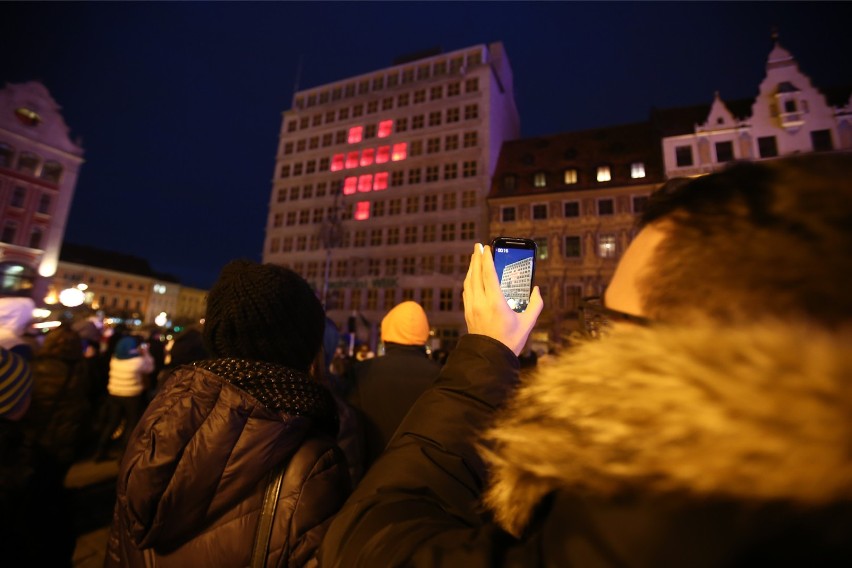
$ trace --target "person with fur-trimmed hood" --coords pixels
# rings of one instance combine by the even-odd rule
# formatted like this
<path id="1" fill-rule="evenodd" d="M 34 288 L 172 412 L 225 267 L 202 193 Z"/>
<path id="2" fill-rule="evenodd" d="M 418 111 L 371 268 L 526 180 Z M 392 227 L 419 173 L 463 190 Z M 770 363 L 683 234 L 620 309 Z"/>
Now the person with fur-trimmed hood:
<path id="1" fill-rule="evenodd" d="M 238 260 L 226 265 L 208 295 L 202 339 L 213 358 L 174 368 L 148 407 L 130 441 L 119 469 L 115 512 L 109 538 L 106 565 L 130 567 L 211 566 L 223 567 L 311 565 L 329 522 L 351 490 L 346 460 L 335 441 L 338 430 L 338 414 L 332 394 L 309 373 L 320 351 L 325 323 L 325 312 L 309 284 L 296 273 L 281 266 Z"/>
<path id="2" fill-rule="evenodd" d="M 579 567 L 852 566 L 852 300 L 852 158 L 838 153 L 741 164 L 695 180 L 670 182 L 651 198 L 638 234 L 622 258 L 602 301 L 586 301 L 583 320 L 588 338 L 520 380 L 518 357 L 543 306 L 537 287 L 524 314 L 513 314 L 502 298 L 489 248 L 476 247 L 464 286 L 465 316 L 469 333 L 461 338 L 434 386 L 412 408 L 382 456 L 369 471 L 332 524 L 319 553 L 322 566 L 574 566 Z"/>

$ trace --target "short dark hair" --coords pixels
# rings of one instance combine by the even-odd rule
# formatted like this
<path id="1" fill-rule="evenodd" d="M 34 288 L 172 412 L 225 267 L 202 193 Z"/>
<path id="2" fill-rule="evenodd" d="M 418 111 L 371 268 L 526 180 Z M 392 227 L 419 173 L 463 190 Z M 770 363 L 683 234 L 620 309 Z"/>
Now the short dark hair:
<path id="1" fill-rule="evenodd" d="M 651 197 L 639 225 L 655 223 L 668 234 L 656 251 L 648 271 L 640 282 L 645 315 L 653 319 L 678 321 L 691 312 L 727 321 L 769 316 L 784 318 L 795 315 L 833 326 L 852 318 L 852 293 L 848 290 L 852 275 L 852 155 L 837 153 L 789 157 L 766 162 L 738 162 L 722 171 L 690 180 L 672 179 Z"/>

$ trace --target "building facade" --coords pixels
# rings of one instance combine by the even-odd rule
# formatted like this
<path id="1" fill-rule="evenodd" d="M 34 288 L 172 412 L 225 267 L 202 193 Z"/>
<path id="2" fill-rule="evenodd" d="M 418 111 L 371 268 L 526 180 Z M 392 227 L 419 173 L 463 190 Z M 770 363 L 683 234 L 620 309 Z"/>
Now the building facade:
<path id="1" fill-rule="evenodd" d="M 544 300 L 544 309 L 531 336 L 531 346 L 539 352 L 563 341 L 576 327 L 580 298 L 601 294 L 613 275 L 617 262 L 635 235 L 635 216 L 642 211 L 649 195 L 665 181 L 661 151 L 661 137 L 651 123 L 643 123 L 559 134 L 546 137 L 516 140 L 504 144 L 493 180 L 489 199 L 490 237 L 509 236 L 530 238 L 536 241 L 538 249 L 534 283 L 539 286 Z"/>
<path id="2" fill-rule="evenodd" d="M 776 41 L 768 56 L 765 79 L 760 83 L 757 98 L 744 109 L 741 102 L 724 103 L 717 92 L 709 109 L 704 114 L 702 122 L 697 122 L 663 139 L 663 149 L 667 176 L 693 176 L 712 172 L 735 160 L 764 160 L 792 154 L 836 150 L 849 151 L 852 147 L 852 102 L 848 88 L 827 94 L 814 86 L 809 77 L 802 72 L 793 56 Z"/>
<path id="3" fill-rule="evenodd" d="M 392 67 L 295 93 L 292 108 L 284 112 L 270 201 L 262 261 L 286 265 L 304 276 L 318 291 L 331 318 L 343 329 L 353 315 L 363 339 L 375 340 L 377 324 L 389 309 L 404 299 L 422 303 L 435 333 L 434 345 L 451 346 L 464 327 L 461 290 L 473 244 L 488 237 L 486 196 L 502 143 L 519 135 L 519 119 L 514 99 L 512 70 L 502 44 L 493 42 L 443 54 L 434 53 L 397 62 Z"/>
<path id="4" fill-rule="evenodd" d="M 46 293 L 49 279 L 55 274 L 70 207 L 83 157 L 83 148 L 69 138 L 69 129 L 60 113 L 60 108 L 43 84 L 35 81 L 21 84 L 7 84 L 0 92 L 0 295 L 29 295 L 39 304 Z"/>

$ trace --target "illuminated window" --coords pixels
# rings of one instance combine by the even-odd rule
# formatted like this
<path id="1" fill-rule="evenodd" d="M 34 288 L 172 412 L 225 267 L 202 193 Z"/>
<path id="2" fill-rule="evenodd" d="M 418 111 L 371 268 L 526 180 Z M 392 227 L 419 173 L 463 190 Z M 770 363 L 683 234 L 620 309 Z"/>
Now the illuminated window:
<path id="1" fill-rule="evenodd" d="M 452 210 L 456 208 L 457 199 L 455 192 L 450 192 L 442 194 L 442 210 Z"/>
<path id="2" fill-rule="evenodd" d="M 597 205 L 598 203 L 598 215 L 610 215 L 614 214 L 614 203 L 613 199 L 609 198 L 610 199 L 599 199 Z"/>
<path id="3" fill-rule="evenodd" d="M 389 136 L 392 132 L 393 124 L 393 120 L 384 120 L 379 123 L 378 128 L 378 137 L 383 138 Z"/>
<path id="4" fill-rule="evenodd" d="M 404 160 L 407 156 L 407 143 L 398 143 L 393 145 L 392 153 L 391 157 L 392 161 L 399 161 Z"/>
<path id="5" fill-rule="evenodd" d="M 443 94 L 443 86 L 439 85 L 437 86 L 433 86 L 430 90 L 430 100 L 437 100 L 442 98 Z"/>
<path id="6" fill-rule="evenodd" d="M 631 164 L 631 178 L 635 179 L 640 178 L 644 178 L 646 175 L 645 170 L 644 163 L 640 162 L 635 162 Z"/>
<path id="7" fill-rule="evenodd" d="M 379 172 L 375 174 L 373 184 L 373 190 L 378 191 L 386 189 L 388 185 L 388 172 Z"/>
<path id="8" fill-rule="evenodd" d="M 445 136 L 445 144 L 444 151 L 450 151 L 457 150 L 459 146 L 459 139 L 457 134 L 454 134 Z"/>
<path id="9" fill-rule="evenodd" d="M 565 185 L 576 184 L 577 182 L 577 170 L 572 168 L 564 170 L 563 180 Z"/>
<path id="10" fill-rule="evenodd" d="M 445 164 L 444 169 L 444 180 L 456 179 L 458 176 L 458 168 L 456 163 L 451 163 L 449 164 Z"/>
<path id="11" fill-rule="evenodd" d="M 343 191 L 343 195 L 350 195 L 355 193 L 357 189 L 357 184 L 358 182 L 357 177 L 353 176 L 351 177 L 347 177 L 344 182 Z"/>
<path id="12" fill-rule="evenodd" d="M 390 146 L 383 146 L 378 148 L 376 155 L 375 162 L 379 164 L 388 162 L 390 158 Z"/>
<path id="13" fill-rule="evenodd" d="M 464 133 L 463 145 L 465 148 L 476 147 L 478 140 L 478 133 L 475 131 L 470 131 Z"/>
<path id="14" fill-rule="evenodd" d="M 600 166 L 597 168 L 596 179 L 599 182 L 605 182 L 611 180 L 611 172 L 609 166 Z"/>
<path id="15" fill-rule="evenodd" d="M 357 151 L 348 153 L 345 165 L 347 169 L 358 167 L 359 161 L 359 152 Z"/>
<path id="16" fill-rule="evenodd" d="M 422 115 L 417 115 L 412 118 L 412 127 L 411 125 L 412 130 L 422 129 L 424 126 L 425 116 L 421 114 Z"/>
<path id="17" fill-rule="evenodd" d="M 426 93 L 425 89 L 423 89 L 415 91 L 414 96 L 413 103 L 417 104 L 425 102 L 426 97 Z"/>
<path id="18" fill-rule="evenodd" d="M 363 126 L 357 126 L 349 129 L 348 138 L 348 143 L 353 144 L 361 141 L 363 137 Z"/>
<path id="19" fill-rule="evenodd" d="M 546 187 L 546 174 L 542 172 L 534 174 L 534 186 L 539 188 Z"/>
<path id="20" fill-rule="evenodd" d="M 363 150 L 361 155 L 360 162 L 360 166 L 367 166 L 373 164 L 375 157 L 375 150 L 371 148 Z"/>
<path id="21" fill-rule="evenodd" d="M 598 246 L 599 256 L 602 258 L 614 258 L 616 255 L 616 236 L 613 234 L 606 234 L 598 236 Z"/>
<path id="22" fill-rule="evenodd" d="M 427 225 L 423 227 L 422 240 L 424 243 L 429 242 L 435 242 L 436 238 L 436 225 Z"/>
<path id="23" fill-rule="evenodd" d="M 437 195 L 432 194 L 424 196 L 424 212 L 432 212 L 437 210 Z"/>
<path id="24" fill-rule="evenodd" d="M 354 219 L 357 221 L 367 220 L 370 216 L 370 203 L 367 201 L 361 201 L 356 204 L 356 209 L 354 215 Z"/>
<path id="25" fill-rule="evenodd" d="M 372 181 L 373 177 L 372 174 L 361 175 L 358 179 L 358 186 L 357 188 L 359 192 L 368 192 L 372 190 Z"/>
<path id="26" fill-rule="evenodd" d="M 460 121 L 460 109 L 457 107 L 447 109 L 446 114 L 446 123 L 454 123 Z"/>

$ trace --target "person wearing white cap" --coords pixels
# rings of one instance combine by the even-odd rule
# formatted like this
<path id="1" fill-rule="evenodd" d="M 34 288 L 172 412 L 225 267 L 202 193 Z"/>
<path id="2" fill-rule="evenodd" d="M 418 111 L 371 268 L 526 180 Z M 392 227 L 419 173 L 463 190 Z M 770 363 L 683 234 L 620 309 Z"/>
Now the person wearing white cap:
<path id="1" fill-rule="evenodd" d="M 348 401 L 359 410 L 362 416 L 365 448 L 364 464 L 366 469 L 378 458 L 409 409 L 421 394 L 431 386 L 440 371 L 440 366 L 428 357 L 425 346 L 430 334 L 430 327 L 425 311 L 417 302 L 405 301 L 392 308 L 381 322 L 381 337 L 385 350 L 385 355 L 358 362 L 353 368 L 353 385 Z"/>

